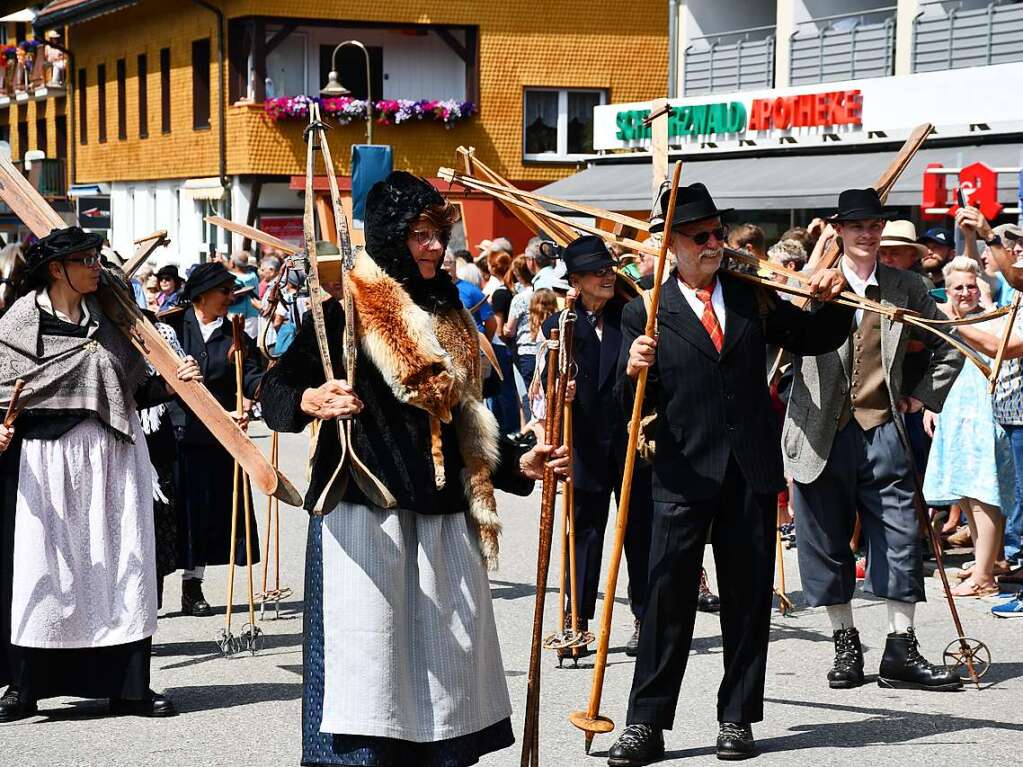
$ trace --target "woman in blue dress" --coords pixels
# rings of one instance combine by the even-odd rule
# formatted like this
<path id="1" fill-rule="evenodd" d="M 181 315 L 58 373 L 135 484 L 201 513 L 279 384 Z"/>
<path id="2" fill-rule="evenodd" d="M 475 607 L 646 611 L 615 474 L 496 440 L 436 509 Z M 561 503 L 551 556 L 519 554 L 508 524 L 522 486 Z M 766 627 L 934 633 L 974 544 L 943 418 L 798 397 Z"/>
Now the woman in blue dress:
<path id="1" fill-rule="evenodd" d="M 1002 427 L 994 420 L 987 380 L 974 365 L 964 365 L 948 396 L 940 416 L 929 412 L 925 415 L 925 427 L 933 438 L 924 484 L 924 495 L 930 506 L 958 504 L 967 517 L 975 550 L 976 560 L 966 579 L 952 590 L 957 597 L 981 597 L 997 595 L 999 591 L 994 572 L 999 559 L 1004 519 L 1002 511 L 1012 505 L 1015 473 L 1010 445 Z M 943 270 L 952 316 L 959 318 L 979 312 L 978 263 L 968 257 L 960 256 L 953 259 Z M 986 323 L 978 328 L 999 337 L 1002 330 Z"/>

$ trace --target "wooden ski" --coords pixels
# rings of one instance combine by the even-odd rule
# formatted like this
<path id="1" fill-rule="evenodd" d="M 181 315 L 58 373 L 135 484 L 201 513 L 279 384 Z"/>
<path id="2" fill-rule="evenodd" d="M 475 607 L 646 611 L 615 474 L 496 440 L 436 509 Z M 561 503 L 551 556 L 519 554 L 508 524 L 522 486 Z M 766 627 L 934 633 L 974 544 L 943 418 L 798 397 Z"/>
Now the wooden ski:
<path id="1" fill-rule="evenodd" d="M 135 241 L 136 250 L 132 258 L 124 264 L 121 268 L 127 278 L 131 278 L 134 274 L 141 266 L 152 254 L 157 249 L 169 243 L 166 230 L 161 230 Z"/>
<path id="2" fill-rule="evenodd" d="M 277 497 L 287 504 L 301 507 L 302 496 L 285 476 L 275 469 L 261 451 L 235 423 L 201 382 L 179 380 L 176 372 L 181 362 L 177 354 L 136 305 L 127 287 L 114 272 L 105 269 L 98 296 L 107 317 L 116 324 L 167 383 L 249 475 L 263 493 Z M 66 227 L 66 223 L 9 160 L 0 155 L 0 197 L 37 237 L 44 237 L 54 229 Z"/>

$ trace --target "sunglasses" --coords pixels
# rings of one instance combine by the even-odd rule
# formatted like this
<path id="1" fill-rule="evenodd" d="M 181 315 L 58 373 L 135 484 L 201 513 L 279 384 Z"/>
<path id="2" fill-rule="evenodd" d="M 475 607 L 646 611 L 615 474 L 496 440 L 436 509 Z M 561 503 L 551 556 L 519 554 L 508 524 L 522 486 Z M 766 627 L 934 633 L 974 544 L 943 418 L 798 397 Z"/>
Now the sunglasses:
<path id="1" fill-rule="evenodd" d="M 676 229 L 676 232 L 692 240 L 697 245 L 701 246 L 706 244 L 712 235 L 720 242 L 724 242 L 727 232 L 727 228 L 723 226 L 707 231 L 702 231 L 694 235 L 688 235 Z"/>
<path id="2" fill-rule="evenodd" d="M 414 230 L 410 232 L 410 238 L 415 240 L 420 247 L 426 247 L 435 241 L 439 244 L 443 245 L 441 232 L 431 231 Z"/>
<path id="3" fill-rule="evenodd" d="M 67 258 L 66 261 L 74 263 L 79 263 L 87 267 L 95 267 L 101 263 L 101 259 L 99 255 L 91 255 L 87 256 L 74 258 Z"/>
<path id="4" fill-rule="evenodd" d="M 234 285 L 225 285 L 215 289 L 215 291 L 220 293 L 224 295 L 232 295 L 234 292 Z"/>
<path id="5" fill-rule="evenodd" d="M 607 266 L 597 270 L 589 271 L 588 273 L 598 278 L 602 278 L 610 274 L 614 271 L 614 267 L 611 266 Z"/>

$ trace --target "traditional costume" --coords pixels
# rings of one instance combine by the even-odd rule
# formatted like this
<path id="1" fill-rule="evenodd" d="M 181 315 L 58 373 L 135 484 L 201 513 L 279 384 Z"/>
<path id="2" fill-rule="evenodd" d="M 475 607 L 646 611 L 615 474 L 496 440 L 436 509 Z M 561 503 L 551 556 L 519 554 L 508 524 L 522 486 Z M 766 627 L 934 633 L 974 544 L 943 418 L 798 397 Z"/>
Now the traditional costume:
<path id="1" fill-rule="evenodd" d="M 909 451 L 910 442 L 898 403 L 909 394 L 933 412 L 939 412 L 964 360 L 945 340 L 860 309 L 839 350 L 798 358 L 782 436 L 786 474 L 792 477 L 800 571 L 804 597 L 810 606 L 826 606 L 832 622 L 836 658 L 827 678 L 831 688 L 852 688 L 864 684 L 862 649 L 850 606 L 856 585 L 854 555 L 849 545 L 858 511 L 868 556 L 864 589 L 887 602 L 889 629 L 878 681 L 881 686 L 955 690 L 962 686 L 956 674 L 941 666 L 933 666 L 920 654 L 913 626 L 914 604 L 925 599 L 919 522 L 914 504 L 915 485 Z M 856 272 L 847 252 L 842 258 L 842 269 L 853 292 L 888 305 L 902 307 L 929 319 L 944 319 L 918 275 L 877 264 L 866 278 Z M 873 221 L 889 218 L 875 189 L 842 191 L 834 222 Z M 911 339 L 922 341 L 932 356 L 925 372 L 910 389 L 905 385 L 903 364 Z"/>
<path id="2" fill-rule="evenodd" d="M 94 295 L 84 295 L 78 323 L 54 310 L 45 285 L 19 298 L 0 320 L 0 399 L 9 399 L 15 379 L 24 379 L 30 392 L 10 446 L 0 457 L 3 493 L 0 499 L 0 683 L 11 685 L 0 704 L 0 720 L 9 721 L 34 712 L 39 699 L 60 696 L 112 698 L 112 708 L 156 715 L 174 713 L 167 700 L 154 697 L 149 688 L 151 639 L 156 627 L 157 603 L 152 492 L 153 472 L 136 408 L 170 398 L 164 381 L 148 371 L 141 356 L 102 311 Z M 75 253 L 94 252 L 103 238 L 72 228 L 53 232 L 30 248 L 27 261 L 34 274 Z"/>
<path id="3" fill-rule="evenodd" d="M 482 403 L 477 329 L 446 272 L 424 280 L 405 243 L 411 225 L 427 207 L 444 203 L 430 184 L 399 171 L 369 191 L 366 213 L 367 252 L 358 254 L 350 278 L 357 314 L 358 357 L 354 388 L 365 407 L 353 422 L 353 451 L 396 499 L 393 508 L 376 507 L 351 479 L 326 510 L 328 516 L 311 516 L 307 551 L 302 764 L 459 767 L 512 744 L 511 713 L 485 567 L 496 564 L 498 525 L 491 473 L 500 456 L 496 421 Z M 311 419 L 301 411 L 302 393 L 325 382 L 311 316 L 307 315 L 294 343 L 264 380 L 261 402 L 267 424 L 276 431 L 300 431 Z M 341 459 L 337 425 L 330 421 L 320 427 L 306 505 L 312 511 Z M 323 310 L 335 378 L 344 378 L 344 311 L 336 301 L 327 301 Z"/>
<path id="4" fill-rule="evenodd" d="M 176 482 L 178 513 L 178 564 L 184 570 L 182 588 L 182 612 L 206 616 L 211 611 L 201 589 L 205 566 L 229 564 L 231 540 L 231 511 L 234 459 L 193 412 L 175 401 L 169 406 L 177 438 Z M 181 315 L 175 327 L 182 350 L 198 361 L 205 385 L 224 409 L 231 413 L 236 410 L 237 385 L 234 361 L 228 354 L 233 342 L 230 324 L 223 316 L 205 324 L 200 321 L 194 308 L 190 305 Z M 185 285 L 183 299 L 193 301 L 206 292 L 235 282 L 235 277 L 219 263 L 207 263 L 194 268 Z M 243 396 L 254 399 L 263 373 L 261 359 L 255 343 L 247 334 L 243 340 L 246 346 L 242 382 Z M 237 562 L 246 562 L 245 527 L 240 521 L 234 542 Z M 259 560 L 259 541 L 253 540 L 253 562 Z M 254 513 L 250 508 L 250 529 L 257 530 Z"/>
<path id="5" fill-rule="evenodd" d="M 671 729 L 692 641 L 701 566 L 709 527 L 719 579 L 724 675 L 718 694 L 717 713 L 721 727 L 716 748 L 721 758 L 742 758 L 754 754 L 750 723 L 761 721 L 774 577 L 777 493 L 784 487 L 778 429 L 765 376 L 767 343 L 775 343 L 796 353 L 817 354 L 836 348 L 846 336 L 852 311 L 829 303 L 807 313 L 721 270 L 709 287 L 698 290 L 682 282 L 681 268 L 663 284 L 658 311 L 656 361 L 649 369 L 646 398 L 656 409 L 652 489 L 653 503 L 649 584 L 625 731 L 609 752 L 610 765 L 643 765 L 663 755 L 662 729 Z M 642 297 L 627 304 L 622 319 L 623 342 L 619 368 L 619 391 L 626 413 L 632 410 L 636 382 L 625 373 L 632 343 L 645 332 L 647 309 Z M 730 211 L 718 210 L 702 183 L 679 189 L 672 227 L 719 218 Z M 662 221 L 668 205 L 667 191 L 661 199 Z"/>

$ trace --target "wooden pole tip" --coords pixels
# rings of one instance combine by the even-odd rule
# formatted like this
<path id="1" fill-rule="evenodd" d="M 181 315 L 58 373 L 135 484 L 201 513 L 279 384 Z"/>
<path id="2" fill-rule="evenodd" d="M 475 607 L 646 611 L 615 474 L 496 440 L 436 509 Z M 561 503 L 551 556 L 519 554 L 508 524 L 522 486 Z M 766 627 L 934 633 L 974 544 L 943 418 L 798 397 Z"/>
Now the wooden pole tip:
<path id="1" fill-rule="evenodd" d="M 574 726 L 588 734 L 597 733 L 601 734 L 610 732 L 614 730 L 615 725 L 611 719 L 598 715 L 590 717 L 585 711 L 576 711 L 569 714 L 569 720 Z"/>

